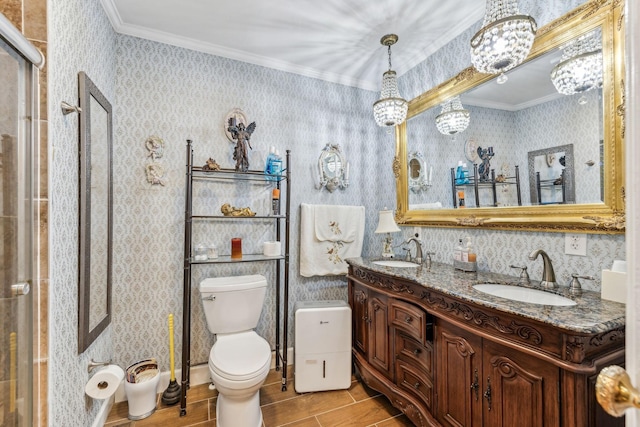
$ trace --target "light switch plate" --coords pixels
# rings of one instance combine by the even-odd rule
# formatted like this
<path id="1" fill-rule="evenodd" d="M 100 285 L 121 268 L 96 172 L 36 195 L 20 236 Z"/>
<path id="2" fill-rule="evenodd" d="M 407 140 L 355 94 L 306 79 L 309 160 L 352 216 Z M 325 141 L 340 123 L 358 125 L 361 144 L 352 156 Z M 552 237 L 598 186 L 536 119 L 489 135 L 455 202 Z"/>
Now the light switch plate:
<path id="1" fill-rule="evenodd" d="M 574 234 L 566 233 L 565 236 L 565 254 L 570 255 L 587 256 L 587 234 Z"/>

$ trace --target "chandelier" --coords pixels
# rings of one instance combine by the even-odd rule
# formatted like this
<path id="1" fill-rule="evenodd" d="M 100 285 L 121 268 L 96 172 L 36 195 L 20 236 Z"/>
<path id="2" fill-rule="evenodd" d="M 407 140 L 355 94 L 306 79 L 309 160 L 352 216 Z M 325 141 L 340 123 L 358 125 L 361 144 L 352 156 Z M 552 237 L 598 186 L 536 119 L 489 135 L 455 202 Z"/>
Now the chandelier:
<path id="1" fill-rule="evenodd" d="M 374 116 L 376 121 L 379 126 L 393 126 L 401 124 L 406 118 L 408 107 L 407 101 L 401 97 L 398 91 L 396 72 L 391 69 L 391 46 L 397 42 L 398 36 L 394 34 L 389 34 L 382 37 L 381 44 L 388 47 L 388 52 L 389 70 L 383 73 L 382 87 L 380 99 L 373 104 Z"/>
<path id="2" fill-rule="evenodd" d="M 468 127 L 470 120 L 470 115 L 468 110 L 464 109 L 458 96 L 455 96 L 442 104 L 442 111 L 436 118 L 436 127 L 443 135 L 453 135 L 463 131 Z"/>
<path id="3" fill-rule="evenodd" d="M 492 74 L 501 74 L 501 80 L 506 81 L 505 72 L 515 67 L 524 61 L 528 55 L 533 44 L 537 27 L 535 20 L 529 16 L 519 14 L 517 0 L 488 0 L 482 28 L 471 38 L 471 57 L 473 66 L 480 72 Z"/>
<path id="4" fill-rule="evenodd" d="M 594 88 L 598 88 L 602 86 L 603 71 L 603 63 L 601 39 L 595 30 L 568 42 L 563 48 L 563 54 L 560 62 L 551 71 L 551 79 L 558 92 L 565 95 L 571 95 L 588 91 Z"/>

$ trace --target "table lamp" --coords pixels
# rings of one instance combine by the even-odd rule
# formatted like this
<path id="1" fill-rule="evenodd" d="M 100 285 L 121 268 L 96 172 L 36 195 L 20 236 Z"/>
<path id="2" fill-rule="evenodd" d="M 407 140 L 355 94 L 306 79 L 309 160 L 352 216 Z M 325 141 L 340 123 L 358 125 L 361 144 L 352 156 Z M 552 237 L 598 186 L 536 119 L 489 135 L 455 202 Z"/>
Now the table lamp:
<path id="1" fill-rule="evenodd" d="M 399 232 L 401 231 L 395 222 L 394 217 L 393 210 L 386 210 L 386 206 L 384 210 L 379 211 L 379 220 L 377 229 L 375 230 L 375 234 L 386 233 L 385 240 L 384 238 L 382 256 L 386 258 L 390 258 L 394 256 L 393 252 L 392 245 L 393 240 L 390 233 Z"/>

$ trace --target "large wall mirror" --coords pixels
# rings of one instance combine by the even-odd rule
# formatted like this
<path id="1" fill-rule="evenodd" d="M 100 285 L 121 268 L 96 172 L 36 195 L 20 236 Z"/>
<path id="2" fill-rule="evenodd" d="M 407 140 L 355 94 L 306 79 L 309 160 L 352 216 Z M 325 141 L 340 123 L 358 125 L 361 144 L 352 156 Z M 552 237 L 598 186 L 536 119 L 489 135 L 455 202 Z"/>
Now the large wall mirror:
<path id="1" fill-rule="evenodd" d="M 449 80 L 410 101 L 407 121 L 396 127 L 396 154 L 394 165 L 397 187 L 397 222 L 401 224 L 449 227 L 470 227 L 551 231 L 577 231 L 599 233 L 623 233 L 625 228 L 624 199 L 624 43 L 623 2 L 593 0 L 538 30 L 535 42 L 527 62 L 508 72 L 506 82 L 498 85 L 496 76 L 478 73 L 471 66 Z M 552 70 L 563 61 L 562 55 L 573 41 L 587 39 L 602 48 L 602 81 L 590 90 L 570 95 L 561 94 L 551 81 Z M 443 103 L 457 96 L 471 116 L 466 130 L 454 135 L 442 135 L 436 127 L 436 118 L 441 112 Z M 429 164 L 430 187 L 420 192 L 412 191 L 411 167 L 408 163 L 408 153 L 423 152 L 428 159 L 438 159 Z M 456 180 L 457 164 L 467 165 L 469 179 Z M 491 168 L 484 177 L 474 175 L 474 170 Z M 458 204 L 458 197 L 464 197 L 465 205 Z M 491 153 L 483 159 L 479 158 L 482 153 Z M 541 175 L 541 183 L 534 182 Z M 537 186 L 543 187 L 538 194 Z"/>
<path id="2" fill-rule="evenodd" d="M 79 239 L 79 297 L 78 352 L 83 353 L 108 325 L 111 317 L 112 239 L 112 111 L 111 104 L 84 72 L 79 72 L 80 122 L 80 216 Z"/>

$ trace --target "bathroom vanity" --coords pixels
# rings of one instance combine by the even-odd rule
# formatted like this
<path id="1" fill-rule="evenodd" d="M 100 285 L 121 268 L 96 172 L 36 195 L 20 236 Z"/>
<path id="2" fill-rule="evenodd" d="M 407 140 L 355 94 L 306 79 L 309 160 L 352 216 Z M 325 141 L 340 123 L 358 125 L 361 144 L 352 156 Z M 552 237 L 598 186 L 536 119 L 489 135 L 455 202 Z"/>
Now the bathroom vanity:
<path id="1" fill-rule="evenodd" d="M 623 304 L 602 300 L 599 293 L 584 291 L 578 296 L 569 295 L 568 286 L 554 291 L 576 302 L 571 306 L 555 306 L 526 303 L 489 295 L 472 288 L 477 283 L 515 284 L 538 289 L 538 281 L 520 285 L 517 278 L 487 272 L 469 273 L 454 270 L 451 265 L 436 263 L 429 269 L 422 266 L 410 268 L 381 266 L 363 258 L 348 259 L 349 302 L 352 308 L 353 360 L 358 374 L 368 386 L 381 392 L 417 426 L 566 426 L 624 426 L 624 418 L 612 418 L 597 404 L 594 391 L 597 374 L 604 366 L 624 364 L 625 308 Z"/>

